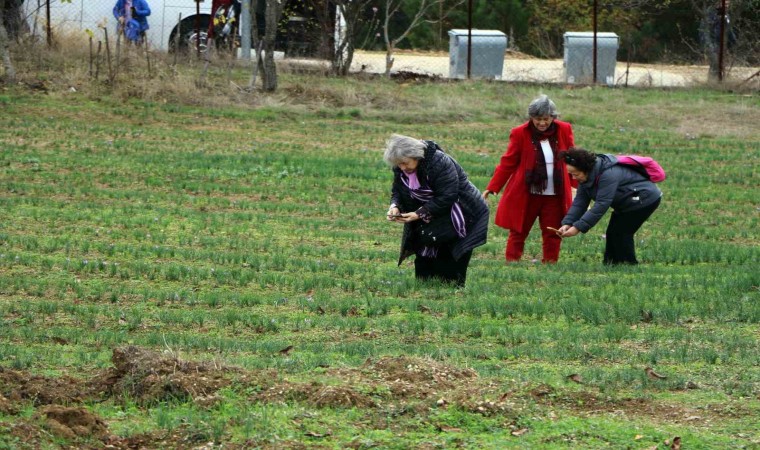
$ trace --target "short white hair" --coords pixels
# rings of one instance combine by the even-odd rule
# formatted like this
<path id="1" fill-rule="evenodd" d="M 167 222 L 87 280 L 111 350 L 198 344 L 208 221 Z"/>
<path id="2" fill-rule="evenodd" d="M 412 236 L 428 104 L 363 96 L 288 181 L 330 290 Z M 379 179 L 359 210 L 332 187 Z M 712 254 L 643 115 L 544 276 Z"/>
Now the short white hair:
<path id="1" fill-rule="evenodd" d="M 391 167 L 397 166 L 403 159 L 423 159 L 426 146 L 425 142 L 421 140 L 407 136 L 397 134 L 393 134 L 386 142 L 386 148 L 384 154 L 384 161 Z"/>
<path id="2" fill-rule="evenodd" d="M 546 95 L 542 95 L 537 98 L 533 100 L 530 104 L 528 108 L 528 115 L 531 117 L 537 117 L 550 116 L 556 119 L 558 116 L 557 108 L 553 101 Z"/>

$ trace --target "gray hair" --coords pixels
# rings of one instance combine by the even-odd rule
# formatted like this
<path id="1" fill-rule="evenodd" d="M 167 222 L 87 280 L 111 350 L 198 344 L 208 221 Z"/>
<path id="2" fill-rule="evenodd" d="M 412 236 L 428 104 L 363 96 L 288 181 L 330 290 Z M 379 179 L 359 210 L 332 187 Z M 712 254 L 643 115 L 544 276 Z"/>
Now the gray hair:
<path id="1" fill-rule="evenodd" d="M 537 98 L 533 100 L 530 104 L 528 108 L 528 116 L 533 117 L 550 116 L 556 119 L 558 115 L 557 111 L 556 106 L 553 101 L 549 99 L 547 95 L 542 95 Z"/>
<path id="2" fill-rule="evenodd" d="M 423 159 L 426 146 L 424 141 L 403 135 L 393 134 L 386 143 L 386 148 L 384 154 L 384 161 L 391 167 L 397 166 L 403 159 Z"/>

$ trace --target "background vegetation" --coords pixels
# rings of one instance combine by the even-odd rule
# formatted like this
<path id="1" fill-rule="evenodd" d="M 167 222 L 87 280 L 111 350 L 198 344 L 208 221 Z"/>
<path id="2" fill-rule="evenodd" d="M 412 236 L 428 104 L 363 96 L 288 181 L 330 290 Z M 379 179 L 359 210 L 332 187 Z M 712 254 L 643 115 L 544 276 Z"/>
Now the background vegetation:
<path id="1" fill-rule="evenodd" d="M 599 0 L 597 9 L 598 31 L 614 32 L 620 36 L 619 60 L 642 62 L 664 62 L 691 63 L 704 61 L 703 47 L 700 41 L 700 27 L 713 0 Z M 568 31 L 591 31 L 593 27 L 593 2 L 586 0 L 548 0 L 542 1 L 504 0 L 496 2 L 488 0 L 473 0 L 472 22 L 474 28 L 499 30 L 509 35 L 511 48 L 539 57 L 562 57 L 564 33 Z M 431 23 L 416 28 L 400 46 L 404 48 L 448 50 L 448 29 L 468 27 L 468 1 L 446 0 L 440 8 L 435 8 L 427 15 Z M 757 65 L 759 52 L 758 41 L 754 36 L 760 22 L 760 3 L 756 0 L 731 0 L 729 12 L 732 26 L 738 35 L 737 47 L 731 49 L 733 63 L 740 65 Z M 393 26 L 401 28 L 408 21 L 407 16 L 417 9 L 420 0 L 407 0 L 404 11 L 409 13 L 396 15 Z"/>
<path id="2" fill-rule="evenodd" d="M 249 73 L 235 67 L 209 71 L 205 85 L 195 85 L 197 69 L 154 61 L 152 83 L 135 81 L 141 55 L 134 56 L 112 84 L 88 82 L 83 58 L 37 50 L 17 54 L 21 82 L 0 91 L 0 448 L 136 448 L 207 448 L 223 444 L 225 448 L 677 448 L 754 448 L 760 444 L 756 420 L 760 411 L 760 290 L 758 134 L 752 120 L 760 111 L 757 93 L 702 89 L 650 90 L 563 87 L 481 82 L 402 82 L 366 77 L 322 78 L 284 70 L 277 94 L 246 93 L 229 87 L 244 85 Z M 488 244 L 475 251 L 466 289 L 415 282 L 411 265 L 396 266 L 400 229 L 385 221 L 391 178 L 380 158 L 385 139 L 394 132 L 436 140 L 461 163 L 477 186 L 484 187 L 505 147 L 510 128 L 524 121 L 528 102 L 540 93 L 548 93 L 574 127 L 576 142 L 594 151 L 653 155 L 668 171 L 663 205 L 637 236 L 641 267 L 602 267 L 603 223 L 586 235 L 565 242 L 559 265 L 537 265 L 541 242 L 533 235 L 522 263 L 505 266 L 505 231 L 492 226 Z"/>

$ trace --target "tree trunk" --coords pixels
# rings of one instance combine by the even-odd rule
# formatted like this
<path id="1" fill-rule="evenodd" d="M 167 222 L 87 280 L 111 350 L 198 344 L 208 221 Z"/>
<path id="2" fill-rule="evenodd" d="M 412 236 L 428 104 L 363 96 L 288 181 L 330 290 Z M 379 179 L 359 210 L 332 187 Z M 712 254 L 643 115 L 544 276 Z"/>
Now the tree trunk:
<path id="1" fill-rule="evenodd" d="M 7 35 L 6 38 L 11 41 L 17 41 L 24 32 L 28 31 L 28 27 L 22 16 L 22 8 L 23 0 L 5 0 L 4 2 L 0 2 L 0 13 L 2 16 L 0 23 L 4 24 Z"/>
<path id="2" fill-rule="evenodd" d="M 8 33 L 6 31 L 6 14 L 5 16 L 6 10 L 5 0 L 0 0 L 0 56 L 2 58 L 5 74 L 4 78 L 9 83 L 15 83 L 16 79 L 16 74 L 10 54 Z"/>
<path id="3" fill-rule="evenodd" d="M 390 78 L 390 74 L 393 66 L 394 60 L 395 60 L 393 56 L 394 49 L 392 45 L 388 45 L 386 52 L 386 58 L 385 74 L 384 72 L 385 77 Z"/>
<path id="4" fill-rule="evenodd" d="M 262 87 L 264 91 L 271 92 L 277 90 L 277 76 L 276 65 L 274 59 L 275 44 L 277 25 L 281 15 L 282 9 L 282 5 L 279 0 L 266 0 L 265 22 L 266 26 L 263 42 L 264 55 L 262 67 Z"/>
<path id="5" fill-rule="evenodd" d="M 354 34 L 357 22 L 361 17 L 365 2 L 356 1 L 340 2 L 336 7 L 340 12 L 340 19 L 336 18 L 335 25 L 336 29 L 335 36 L 335 41 L 332 64 L 333 74 L 340 76 L 344 76 L 348 74 L 352 61 L 355 48 L 355 36 Z"/>

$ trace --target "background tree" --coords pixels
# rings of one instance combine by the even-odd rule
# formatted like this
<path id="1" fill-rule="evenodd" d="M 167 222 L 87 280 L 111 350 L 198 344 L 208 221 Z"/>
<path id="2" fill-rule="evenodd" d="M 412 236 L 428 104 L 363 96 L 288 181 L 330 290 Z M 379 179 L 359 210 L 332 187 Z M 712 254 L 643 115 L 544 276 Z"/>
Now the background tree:
<path id="1" fill-rule="evenodd" d="M 376 29 L 376 20 L 377 8 L 372 6 L 377 0 L 309 0 L 317 17 L 324 34 L 328 37 L 330 61 L 333 74 L 343 76 L 349 71 L 360 34 L 364 33 L 365 37 Z"/>
<path id="2" fill-rule="evenodd" d="M 2 58 L 5 75 L 4 77 L 7 82 L 14 83 L 16 78 L 16 73 L 11 58 L 9 46 L 9 37 L 6 28 L 6 0 L 0 0 L 0 57 Z"/>
<path id="3" fill-rule="evenodd" d="M 386 62 L 385 75 L 389 77 L 394 61 L 393 54 L 398 44 L 402 41 L 417 27 L 424 22 L 432 24 L 438 20 L 442 20 L 450 13 L 451 9 L 456 7 L 465 0 L 459 0 L 444 12 L 440 8 L 448 3 L 446 0 L 420 0 L 416 7 L 406 8 L 411 11 L 407 16 L 407 21 L 395 34 L 391 28 L 392 20 L 401 11 L 401 7 L 406 3 L 402 0 L 382 0 L 383 22 L 383 36 L 386 52 Z M 430 18 L 426 16 L 430 10 L 434 10 L 441 11 L 437 18 Z"/>
<path id="4" fill-rule="evenodd" d="M 522 0 L 503 0 L 499 1 L 485 0 L 474 0 L 473 5 L 473 22 L 475 28 L 501 31 L 509 36 L 509 47 L 514 48 L 522 48 L 522 42 L 527 38 L 530 15 L 530 11 Z M 467 27 L 468 19 L 468 10 L 463 4 L 451 12 L 450 16 L 451 28 L 463 29 Z"/>
<path id="5" fill-rule="evenodd" d="M 261 66 L 262 82 L 262 90 L 269 92 L 277 90 L 277 72 L 274 57 L 277 29 L 285 4 L 285 0 L 258 0 L 265 1 L 265 28 L 264 33 L 260 47 L 263 49 L 263 58 Z M 251 11 L 255 11 L 257 5 L 252 5 Z M 255 23 L 255 16 L 253 23 Z"/>
<path id="6" fill-rule="evenodd" d="M 22 7 L 24 0 L 5 0 L 2 7 L 0 7 L 0 15 L 1 13 L 3 18 L 0 23 L 4 24 L 8 40 L 15 41 L 19 39 L 23 33 L 27 31 L 27 26 L 22 15 Z"/>
<path id="7" fill-rule="evenodd" d="M 760 50 L 760 45 L 756 36 L 760 14 L 760 0 L 725 0 L 726 14 L 729 20 L 723 27 L 723 65 L 724 71 L 728 71 L 735 63 L 750 64 L 757 63 Z M 703 61 L 707 60 L 710 66 L 708 76 L 713 77 L 717 76 L 718 66 L 718 55 L 721 51 L 720 44 L 720 8 L 723 4 L 721 0 L 690 0 L 691 5 L 698 18 L 698 45 L 695 46 Z"/>

